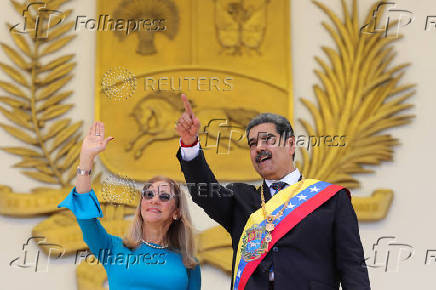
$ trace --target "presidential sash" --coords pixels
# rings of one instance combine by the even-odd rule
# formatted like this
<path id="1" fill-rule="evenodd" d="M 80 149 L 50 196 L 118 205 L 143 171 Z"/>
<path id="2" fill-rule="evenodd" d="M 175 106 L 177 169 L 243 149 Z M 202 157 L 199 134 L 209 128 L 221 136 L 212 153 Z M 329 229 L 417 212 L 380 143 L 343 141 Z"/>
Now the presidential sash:
<path id="1" fill-rule="evenodd" d="M 253 272 L 276 242 L 288 232 L 304 218 L 332 197 L 335 193 L 344 187 L 313 179 L 308 179 L 303 181 L 300 191 L 295 193 L 286 207 L 282 215 L 274 221 L 275 229 L 271 232 L 272 240 L 270 243 L 265 242 L 265 236 L 267 232 L 265 229 L 266 221 L 261 208 L 251 214 L 245 226 L 239 241 L 233 277 L 233 289 L 243 290 Z M 280 211 L 289 197 L 299 184 L 294 184 L 278 192 L 265 204 L 267 215 L 275 215 Z"/>

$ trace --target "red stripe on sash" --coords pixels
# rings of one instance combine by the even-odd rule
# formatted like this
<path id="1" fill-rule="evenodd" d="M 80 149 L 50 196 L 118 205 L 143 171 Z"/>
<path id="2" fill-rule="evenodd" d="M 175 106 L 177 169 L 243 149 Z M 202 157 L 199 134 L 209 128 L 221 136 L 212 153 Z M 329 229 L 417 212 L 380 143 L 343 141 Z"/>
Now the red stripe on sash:
<path id="1" fill-rule="evenodd" d="M 340 190 L 345 188 L 339 185 L 333 184 L 328 186 L 310 199 L 302 204 L 286 216 L 275 228 L 272 233 L 272 240 L 269 244 L 266 252 L 262 254 L 260 258 L 250 262 L 245 266 L 242 274 L 239 281 L 238 289 L 243 290 L 249 278 L 257 267 L 277 241 L 281 238 L 287 233 L 303 219 L 312 212 L 328 200 Z"/>

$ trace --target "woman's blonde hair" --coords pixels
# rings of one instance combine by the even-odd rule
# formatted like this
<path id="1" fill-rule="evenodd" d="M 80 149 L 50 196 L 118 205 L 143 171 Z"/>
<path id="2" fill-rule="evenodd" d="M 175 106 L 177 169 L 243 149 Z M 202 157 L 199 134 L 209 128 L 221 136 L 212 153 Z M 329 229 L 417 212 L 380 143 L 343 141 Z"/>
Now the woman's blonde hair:
<path id="1" fill-rule="evenodd" d="M 180 253 L 182 256 L 182 260 L 186 268 L 193 269 L 198 263 L 194 257 L 195 247 L 191 218 L 189 213 L 185 194 L 174 180 L 164 176 L 155 176 L 147 181 L 143 189 L 144 190 L 148 189 L 153 183 L 161 181 L 167 182 L 173 190 L 175 195 L 176 206 L 179 210 L 179 215 L 177 220 L 173 220 L 168 230 L 167 234 L 168 244 L 169 248 Z M 142 194 L 140 201 L 135 213 L 132 223 L 123 240 L 123 244 L 127 247 L 131 249 L 138 247 L 141 243 L 144 223 L 141 213 Z"/>

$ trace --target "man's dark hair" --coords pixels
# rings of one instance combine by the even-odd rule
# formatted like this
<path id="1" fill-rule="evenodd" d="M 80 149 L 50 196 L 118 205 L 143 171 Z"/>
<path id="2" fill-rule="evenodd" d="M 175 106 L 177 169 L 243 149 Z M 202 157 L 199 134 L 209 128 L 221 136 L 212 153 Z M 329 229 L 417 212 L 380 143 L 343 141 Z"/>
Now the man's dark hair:
<path id="1" fill-rule="evenodd" d="M 267 123 L 271 123 L 275 124 L 276 130 L 280 136 L 279 144 L 284 144 L 287 139 L 294 136 L 294 132 L 289 120 L 282 116 L 277 114 L 271 113 L 263 113 L 258 115 L 251 120 L 247 126 L 246 131 L 246 135 L 247 139 L 252 128 L 260 124 Z M 295 157 L 295 152 L 293 155 L 293 160 Z"/>

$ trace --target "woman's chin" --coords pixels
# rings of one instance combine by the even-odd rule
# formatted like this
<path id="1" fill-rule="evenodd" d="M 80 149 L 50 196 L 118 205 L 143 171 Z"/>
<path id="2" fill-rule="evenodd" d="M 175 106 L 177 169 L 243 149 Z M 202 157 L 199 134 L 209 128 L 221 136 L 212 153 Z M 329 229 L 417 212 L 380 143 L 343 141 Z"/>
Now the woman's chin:
<path id="1" fill-rule="evenodd" d="M 147 213 L 144 218 L 144 221 L 147 223 L 161 223 L 165 221 L 165 219 L 161 214 L 153 213 Z"/>

